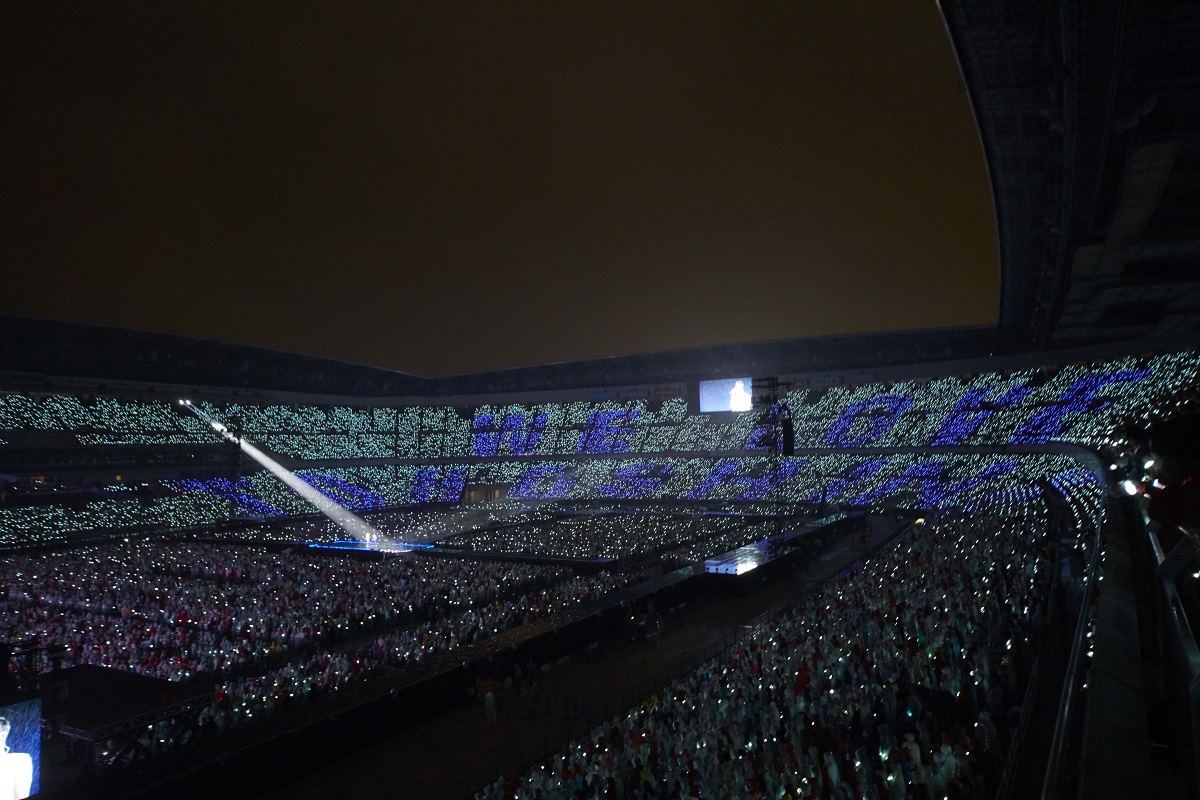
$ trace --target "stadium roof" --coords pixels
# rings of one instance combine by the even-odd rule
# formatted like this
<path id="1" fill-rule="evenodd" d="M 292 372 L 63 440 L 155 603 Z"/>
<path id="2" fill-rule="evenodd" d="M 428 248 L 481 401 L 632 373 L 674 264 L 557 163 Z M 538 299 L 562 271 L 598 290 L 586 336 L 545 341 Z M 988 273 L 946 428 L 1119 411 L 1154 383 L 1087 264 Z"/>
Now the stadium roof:
<path id="1" fill-rule="evenodd" d="M 1157 4 L 1070 0 L 1051 4 L 1015 4 L 971 0 L 943 3 L 943 13 L 956 48 L 983 139 L 997 209 L 1002 271 L 1001 328 L 1018 342 L 1039 347 L 1156 336 L 1200 338 L 1200 80 L 1200 3 Z"/>
<path id="2" fill-rule="evenodd" d="M 0 315 L 0 370 L 25 376 L 22 385 L 35 384 L 54 376 L 87 379 L 95 382 L 112 381 L 296 392 L 357 397 L 470 395 L 686 381 L 751 373 L 758 375 L 874 367 L 987 356 L 1004 346 L 1000 336 L 992 329 L 966 329 L 831 337 L 729 345 L 535 366 L 442 378 L 427 378 L 343 361 L 179 335 L 147 332 L 99 325 Z"/>

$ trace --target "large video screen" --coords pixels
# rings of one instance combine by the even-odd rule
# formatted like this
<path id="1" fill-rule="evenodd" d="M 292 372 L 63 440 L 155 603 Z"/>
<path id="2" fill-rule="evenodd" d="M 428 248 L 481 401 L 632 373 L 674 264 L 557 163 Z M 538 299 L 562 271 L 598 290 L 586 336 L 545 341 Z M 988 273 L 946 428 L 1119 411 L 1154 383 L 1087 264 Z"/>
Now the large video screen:
<path id="1" fill-rule="evenodd" d="M 0 707 L 0 798 L 20 800 L 38 792 L 40 779 L 41 699 Z"/>
<path id="2" fill-rule="evenodd" d="M 739 412 L 752 410 L 752 379 L 748 377 L 717 380 L 699 381 L 699 400 L 701 413 L 729 411 Z"/>

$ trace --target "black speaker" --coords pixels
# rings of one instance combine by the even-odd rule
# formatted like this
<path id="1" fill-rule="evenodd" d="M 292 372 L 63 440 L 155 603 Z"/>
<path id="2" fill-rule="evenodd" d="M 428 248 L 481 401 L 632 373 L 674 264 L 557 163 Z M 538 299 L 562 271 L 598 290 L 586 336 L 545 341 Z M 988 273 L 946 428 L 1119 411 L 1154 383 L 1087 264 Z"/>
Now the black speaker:
<path id="1" fill-rule="evenodd" d="M 794 456 L 795 448 L 795 439 L 794 426 L 790 417 L 784 417 L 782 424 L 782 455 L 787 456 Z"/>

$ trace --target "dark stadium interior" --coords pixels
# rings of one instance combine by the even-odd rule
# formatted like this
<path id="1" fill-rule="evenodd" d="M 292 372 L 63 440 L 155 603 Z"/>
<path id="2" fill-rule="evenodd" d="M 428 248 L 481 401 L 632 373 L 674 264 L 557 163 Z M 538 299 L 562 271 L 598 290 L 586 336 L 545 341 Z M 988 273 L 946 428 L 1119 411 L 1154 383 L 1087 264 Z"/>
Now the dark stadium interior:
<path id="1" fill-rule="evenodd" d="M 70 7 L 0 11 L 6 80 L 25 115 L 6 135 L 26 159 L 11 170 L 28 201 L 7 225 L 0 339 L 0 796 L 81 799 L 237 796 L 524 800 L 568 798 L 1093 798 L 1200 797 L 1200 85 L 1200 2 L 1009 4 L 948 0 L 858 18 L 791 7 L 434 7 L 276 12 Z M 885 116 L 838 117 L 839 126 L 913 127 L 856 168 L 905 161 L 859 187 L 820 176 L 855 164 L 800 137 L 799 107 L 826 95 Z M 748 336 L 702 319 L 715 313 L 681 285 L 712 268 L 648 270 L 682 253 L 635 234 L 695 235 L 697 252 L 746 256 Z M 278 161 L 252 165 L 248 194 L 216 212 L 206 192 L 228 179 L 182 145 L 265 123 L 274 107 L 300 131 L 277 139 Z M 365 109 L 406 95 L 425 92 L 447 141 L 406 140 L 369 181 L 361 164 L 382 157 Z M 344 265 L 411 247 L 430 257 L 413 283 L 416 335 L 378 312 L 395 293 Z M 817 226 L 863 262 L 812 281 L 803 303 L 778 259 Z M 621 285 L 632 305 L 591 303 L 578 328 L 561 323 L 584 302 L 562 281 L 512 266 L 541 245 L 513 240 L 535 229 L 556 239 L 587 299 Z M 867 207 L 828 205 L 790 230 L 785 192 L 867 192 L 879 188 Z M 982 161 L 913 183 L 928 154 L 904 159 L 924 133 Z M 544 159 L 507 125 L 526 126 L 553 146 L 556 106 L 518 102 L 575 92 L 558 155 Z M 691 151 L 664 131 L 640 135 L 656 103 L 667 116 L 706 109 Z M 764 249 L 695 213 L 702 188 L 773 244 Z M 396 218 L 397 239 L 371 239 L 394 200 L 429 191 L 428 217 Z M 346 279 L 296 289 L 280 265 L 299 253 Z M 611 83 L 593 91 L 546 69 L 555 54 Z M 873 55 L 853 77 L 834 35 L 858 32 Z M 245 237 L 195 239 L 213 219 L 249 212 Z M 965 280 L 938 294 L 912 260 L 930 257 Z M 542 187 L 537 203 L 503 202 L 505 171 Z M 613 154 L 612 171 L 647 202 L 624 204 L 597 175 Z M 181 319 L 131 311 L 168 287 Z M 195 297 L 207 290 L 254 325 L 240 330 Z M 751 146 L 692 174 L 685 157 L 711 161 L 749 129 Z M 484 278 L 436 280 L 448 252 Z M 961 240 L 973 192 L 995 211 Z M 491 138 L 457 126 L 483 108 L 495 114 Z M 428 220 L 454 212 L 474 230 L 456 246 L 453 229 Z M 462 163 L 403 165 L 446 147 L 464 155 Z M 314 172 L 289 177 L 297 152 L 328 157 Z M 812 176 L 763 166 L 825 156 Z M 749 113 L 778 103 L 802 69 L 804 92 L 762 118 Z M 575 190 L 550 184 L 582 152 Z M 905 202 L 901 182 L 920 195 L 948 191 L 928 206 Z M 690 313 L 696 327 L 664 335 L 661 327 Z M 610 275 L 596 259 L 638 253 Z M 722 170 L 762 182 L 708 184 Z M 653 198 L 680 200 L 672 226 Z M 513 88 L 531 74 L 545 78 L 525 96 Z M 255 141 L 251 160 L 270 155 L 270 136 Z M 607 102 L 632 114 L 594 119 Z M 577 249 L 603 228 L 606 247 Z M 170 128 L 175 150 L 146 132 Z M 879 311 L 907 305 L 907 322 Z M 621 205 L 625 223 L 596 211 Z"/>

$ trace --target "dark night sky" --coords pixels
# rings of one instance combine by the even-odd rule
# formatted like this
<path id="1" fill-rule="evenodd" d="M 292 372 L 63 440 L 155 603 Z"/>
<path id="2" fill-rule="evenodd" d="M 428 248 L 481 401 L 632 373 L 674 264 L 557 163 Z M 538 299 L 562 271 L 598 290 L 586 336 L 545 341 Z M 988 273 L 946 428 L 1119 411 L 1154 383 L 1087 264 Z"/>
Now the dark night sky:
<path id="1" fill-rule="evenodd" d="M 8 4 L 0 11 L 1 177 L 9 211 L 0 217 L 1 312 L 98 322 L 245 342 L 433 375 L 710 344 L 828 334 L 995 323 L 999 291 L 994 218 L 983 156 L 943 23 L 933 2 L 457 3 L 440 1 L 342 8 L 343 4 Z"/>

